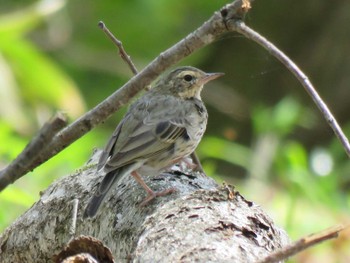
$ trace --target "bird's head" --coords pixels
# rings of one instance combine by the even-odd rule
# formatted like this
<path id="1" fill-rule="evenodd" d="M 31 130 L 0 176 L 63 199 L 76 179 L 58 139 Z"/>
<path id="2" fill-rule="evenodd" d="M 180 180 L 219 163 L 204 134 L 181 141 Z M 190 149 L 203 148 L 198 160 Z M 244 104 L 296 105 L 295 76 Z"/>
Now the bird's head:
<path id="1" fill-rule="evenodd" d="M 179 97 L 183 99 L 187 99 L 194 98 L 201 99 L 200 95 L 204 85 L 210 81 L 215 79 L 224 75 L 224 73 L 206 73 L 196 68 L 188 66 L 180 67 L 175 69 L 160 79 L 156 85 L 159 90 L 163 89 L 163 92 L 169 92 L 173 95 Z"/>

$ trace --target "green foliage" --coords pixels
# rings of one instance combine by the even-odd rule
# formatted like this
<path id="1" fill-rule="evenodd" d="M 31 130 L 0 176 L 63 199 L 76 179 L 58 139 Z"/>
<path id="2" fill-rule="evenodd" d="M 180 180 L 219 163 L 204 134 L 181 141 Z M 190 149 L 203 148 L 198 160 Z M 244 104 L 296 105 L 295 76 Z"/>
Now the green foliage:
<path id="1" fill-rule="evenodd" d="M 228 142 L 224 140 L 217 137 L 206 136 L 201 142 L 200 146 L 198 149 L 199 154 L 204 158 L 213 158 L 221 160 L 235 164 L 243 167 L 248 169 L 250 162 L 250 157 L 251 153 L 250 149 L 242 145 L 232 142 Z"/>
<path id="2" fill-rule="evenodd" d="M 290 133 L 293 128 L 297 125 L 300 118 L 301 109 L 301 105 L 296 101 L 290 97 L 286 97 L 280 101 L 272 108 L 268 108 L 261 105 L 255 106 L 252 116 L 253 126 L 257 134 L 272 131 L 280 135 L 284 135 Z"/>
<path id="3" fill-rule="evenodd" d="M 0 122 L 0 165 L 4 166 L 12 161 L 23 149 L 42 121 L 46 120 L 57 110 L 63 110 L 71 117 L 77 117 L 85 111 L 83 99 L 75 83 L 56 63 L 29 41 L 24 38 L 23 34 L 33 30 L 48 10 L 43 10 L 36 4 L 24 10 L 4 15 L 0 18 L 2 22 L 0 26 L 0 66 L 3 70 L 1 74 L 1 80 L 0 114 L 2 118 Z M 2 229 L 27 208 L 38 198 L 39 191 L 48 185 L 61 174 L 65 174 L 82 164 L 86 161 L 91 151 L 91 146 L 95 140 L 90 137 L 84 138 L 87 143 L 79 145 L 79 149 L 72 146 L 69 153 L 64 152 L 35 171 L 35 176 L 29 175 L 3 191 L 0 195 L 0 201 L 4 209 L 0 211 L 0 228 Z M 75 158 L 71 159 L 71 154 L 75 154 Z"/>

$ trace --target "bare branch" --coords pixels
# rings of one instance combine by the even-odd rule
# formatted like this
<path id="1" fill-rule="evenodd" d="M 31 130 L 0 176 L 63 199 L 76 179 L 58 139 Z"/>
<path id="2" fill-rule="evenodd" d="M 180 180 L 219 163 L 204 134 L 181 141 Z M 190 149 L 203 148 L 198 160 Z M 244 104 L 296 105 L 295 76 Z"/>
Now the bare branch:
<path id="1" fill-rule="evenodd" d="M 0 190 L 4 189 L 8 185 L 12 183 L 22 176 L 23 174 L 27 172 L 33 161 L 48 145 L 52 139 L 63 127 L 67 125 L 67 121 L 65 116 L 61 113 L 57 113 L 51 120 L 45 123 L 38 133 L 26 147 L 18 156 L 15 160 L 0 172 Z"/>
<path id="2" fill-rule="evenodd" d="M 237 20 L 236 21 L 232 20 L 228 25 L 230 30 L 235 30 L 250 39 L 257 43 L 263 47 L 267 50 L 276 58 L 289 69 L 289 70 L 299 81 L 313 100 L 316 105 L 319 109 L 326 120 L 343 146 L 344 150 L 350 158 L 350 145 L 348 140 L 344 133 L 329 109 L 317 92 L 312 84 L 308 78 L 299 68 L 295 63 L 273 44 L 265 38 L 252 29 L 247 26 L 244 22 Z"/>
<path id="3" fill-rule="evenodd" d="M 237 0 L 232 3 L 227 5 L 219 12 L 215 12 L 213 16 L 196 30 L 174 45 L 162 53 L 149 64 L 140 72 L 119 89 L 103 101 L 60 132 L 53 138 L 48 146 L 40 152 L 29 166 L 24 168 L 17 172 L 17 179 L 43 163 L 64 149 L 72 143 L 81 137 L 97 125 L 104 121 L 124 105 L 128 103 L 131 99 L 135 95 L 149 84 L 168 68 L 191 54 L 195 51 L 215 41 L 220 36 L 228 31 L 225 22 L 224 18 L 227 18 L 227 13 L 231 14 L 232 19 L 237 20 L 242 19 L 245 14 L 248 10 L 247 6 L 242 7 L 242 0 Z M 1 190 L 14 181 L 11 181 L 2 184 Z"/>
<path id="4" fill-rule="evenodd" d="M 136 75 L 138 74 L 138 71 L 130 57 L 123 47 L 122 42 L 113 35 L 104 23 L 105 22 L 99 21 L 99 26 L 106 34 L 112 41 L 117 47 L 119 51 L 119 53 L 121 57 L 128 65 L 132 72 Z M 204 173 L 204 171 L 201 164 L 196 152 L 192 152 L 191 157 L 192 161 L 196 164 L 195 170 Z M 146 90 L 147 88 L 149 91 L 150 86 L 147 86 Z"/>
<path id="5" fill-rule="evenodd" d="M 131 58 L 126 52 L 121 41 L 116 38 L 109 30 L 105 25 L 103 21 L 100 21 L 98 24 L 99 26 L 112 41 L 118 48 L 120 56 L 128 65 L 133 74 L 136 75 L 138 74 L 138 71 Z"/>
<path id="6" fill-rule="evenodd" d="M 23 167 L 16 172 L 16 179 L 22 176 L 49 159 L 78 139 L 97 125 L 105 120 L 124 105 L 128 103 L 137 93 L 146 87 L 157 77 L 168 68 L 191 54 L 195 51 L 211 43 L 224 34 L 228 32 L 238 32 L 261 45 L 284 64 L 297 78 L 302 84 L 313 99 L 342 143 L 348 155 L 350 156 L 350 146 L 348 141 L 335 119 L 330 112 L 326 105 L 319 96 L 308 79 L 292 61 L 271 43 L 244 24 L 242 20 L 250 8 L 250 0 L 237 0 L 232 3 L 225 6 L 219 12 L 215 12 L 212 17 L 196 30 L 170 48 L 163 52 L 140 72 L 132 78 L 121 88 L 60 132 L 56 134 L 49 144 L 40 153 L 36 155 L 31 164 Z M 4 189 L 7 185 L 15 180 L 1 180 L 3 174 L 0 174 L 0 190 Z M 125 58 L 129 58 L 126 54 Z"/>
<path id="7" fill-rule="evenodd" d="M 340 231 L 344 230 L 344 226 L 335 226 L 315 234 L 312 234 L 297 241 L 277 251 L 266 257 L 256 263 L 272 263 L 281 261 L 286 259 L 291 256 L 295 255 L 300 252 L 310 247 L 332 238 L 337 238 Z"/>
<path id="8" fill-rule="evenodd" d="M 350 156 L 350 144 L 335 119 L 306 76 L 290 59 L 267 40 L 245 25 L 241 20 L 250 8 L 250 0 L 237 0 L 227 5 L 218 12 L 215 12 L 213 16 L 195 31 L 161 54 L 139 73 L 124 49 L 121 42 L 114 37 L 104 25 L 99 23 L 103 30 L 113 41 L 118 46 L 121 57 L 126 61 L 136 76 L 131 79 L 122 87 L 94 108 L 64 129 L 58 132 L 66 123 L 65 119 L 61 116 L 55 118 L 49 124 L 45 124 L 39 133 L 17 158 L 7 167 L 0 172 L 0 190 L 4 189 L 6 186 L 41 164 L 68 146 L 110 116 L 124 105 L 129 102 L 131 98 L 148 85 L 165 70 L 197 50 L 211 43 L 225 33 L 236 31 L 261 45 L 286 66 L 302 84 L 314 101 L 332 128 L 343 145 L 348 155 Z M 331 238 L 335 238 L 344 227 L 338 226 L 304 238 L 270 255 L 259 262 L 276 262 L 293 255 L 309 247 Z M 74 200 L 73 204 L 71 233 L 75 234 L 78 202 Z"/>

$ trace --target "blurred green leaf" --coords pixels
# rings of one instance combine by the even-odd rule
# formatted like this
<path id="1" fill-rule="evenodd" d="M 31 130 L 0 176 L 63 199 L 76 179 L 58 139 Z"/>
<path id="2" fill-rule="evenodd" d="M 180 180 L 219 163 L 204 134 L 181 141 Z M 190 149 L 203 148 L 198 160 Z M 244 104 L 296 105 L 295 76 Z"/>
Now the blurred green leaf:
<path id="1" fill-rule="evenodd" d="M 21 36 L 26 33 L 34 29 L 43 18 L 55 12 L 61 8 L 65 5 L 65 0 L 41 0 L 20 10 L 11 13 L 5 14 L 0 14 L 0 39 L 10 39 Z"/>
<path id="2" fill-rule="evenodd" d="M 71 79 L 53 63 L 33 46 L 33 45 L 23 40 L 19 41 L 3 42 L 0 43 L 0 50 L 4 55 L 8 62 L 11 66 L 17 79 L 23 97 L 34 107 L 35 107 L 41 104 L 47 104 L 57 109 L 66 111 L 68 115 L 76 117 L 82 114 L 84 110 L 84 103 L 77 87 Z"/>
<path id="3" fill-rule="evenodd" d="M 273 114 L 273 119 L 274 125 L 277 130 L 280 134 L 286 134 L 292 131 L 292 130 L 298 122 L 301 110 L 301 107 L 297 101 L 291 97 L 288 96 L 283 99 L 274 107 Z"/>
<path id="4" fill-rule="evenodd" d="M 0 164 L 1 166 L 1 162 L 9 161 L 15 158 L 19 152 L 23 149 L 26 144 L 26 139 L 23 138 L 14 132 L 11 126 L 7 123 L 1 120 L 0 121 L 0 140 L 1 144 L 0 151 Z"/>
<path id="5" fill-rule="evenodd" d="M 14 205 L 17 205 L 25 207 L 32 205 L 35 200 L 35 199 L 32 194 L 24 191 L 24 189 L 20 189 L 14 186 L 9 186 L 1 193 L 0 197 L 0 201 L 1 203 L 6 202 L 8 202 Z"/>
<path id="6" fill-rule="evenodd" d="M 276 106 L 272 107 L 266 107 L 262 105 L 255 106 L 252 114 L 254 128 L 257 133 L 265 133 L 270 131 L 274 131 L 281 136 L 286 134 L 292 131 L 298 123 L 300 118 L 301 111 L 301 107 L 297 101 L 292 98 L 287 96 L 279 102 Z"/>
<path id="7" fill-rule="evenodd" d="M 231 142 L 226 142 L 228 141 L 215 137 L 207 136 L 203 138 L 198 149 L 200 155 L 205 158 L 213 158 L 223 160 L 231 163 L 237 165 L 241 166 L 245 168 L 249 167 L 251 154 L 250 149 L 241 145 Z"/>

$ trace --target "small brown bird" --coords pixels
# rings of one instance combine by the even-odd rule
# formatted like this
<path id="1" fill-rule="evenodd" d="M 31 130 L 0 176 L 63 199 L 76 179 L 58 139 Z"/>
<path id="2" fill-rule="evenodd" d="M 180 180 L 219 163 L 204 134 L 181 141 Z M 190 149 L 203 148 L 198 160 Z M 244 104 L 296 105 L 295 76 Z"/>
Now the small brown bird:
<path id="1" fill-rule="evenodd" d="M 161 196 L 174 192 L 173 188 L 159 192 L 155 192 L 145 183 L 140 175 L 147 176 L 156 176 L 163 170 L 175 164 L 192 153 L 200 141 L 206 128 L 208 114 L 200 96 L 204 84 L 223 75 L 223 73 L 206 73 L 193 67 L 186 66 L 177 68 L 158 80 L 154 87 L 140 98 L 133 104 L 117 127 L 102 153 L 97 167 L 98 171 L 103 169 L 106 174 L 95 194 L 90 201 L 84 213 L 84 217 L 93 217 L 110 188 L 124 175 L 131 174 L 135 179 L 147 192 L 147 196 L 142 204 L 146 204 L 157 196 Z"/>

